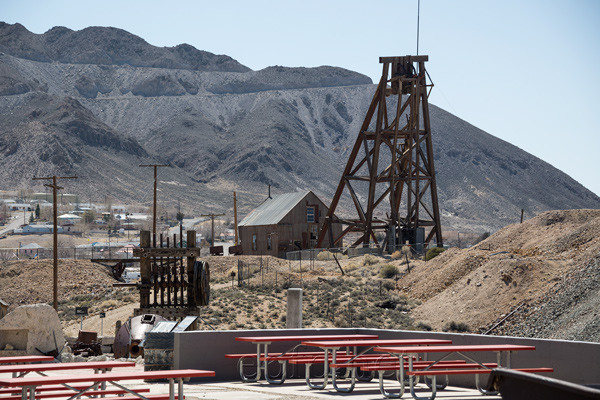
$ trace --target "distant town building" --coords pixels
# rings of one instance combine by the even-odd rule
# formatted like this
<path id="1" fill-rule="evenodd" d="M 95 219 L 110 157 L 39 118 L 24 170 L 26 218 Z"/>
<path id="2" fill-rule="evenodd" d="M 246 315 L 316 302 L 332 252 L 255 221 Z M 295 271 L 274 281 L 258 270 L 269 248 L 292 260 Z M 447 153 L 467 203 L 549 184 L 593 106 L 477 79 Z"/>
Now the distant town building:
<path id="1" fill-rule="evenodd" d="M 320 230 L 327 219 L 322 217 L 327 214 L 328 209 L 322 201 L 311 191 L 281 194 L 267 199 L 243 219 L 239 224 L 239 233 L 244 255 L 270 255 L 284 257 L 286 252 L 315 248 Z M 333 233 L 335 237 L 341 234 L 341 224 L 333 224 Z"/>
<path id="2" fill-rule="evenodd" d="M 25 203 L 8 203 L 7 205 L 10 211 L 33 211 L 33 207 L 31 204 Z"/>
<path id="3" fill-rule="evenodd" d="M 123 205 L 112 205 L 111 208 L 110 213 L 111 211 L 112 215 L 125 214 L 128 212 L 127 207 Z"/>
<path id="4" fill-rule="evenodd" d="M 19 256 L 25 256 L 31 258 L 47 258 L 51 254 L 51 250 L 47 249 L 36 243 L 31 243 L 20 247 L 19 252 Z"/>
<path id="5" fill-rule="evenodd" d="M 62 226 L 72 226 L 79 222 L 81 219 L 81 217 L 74 214 L 66 213 L 68 214 L 64 214 L 57 217 L 58 221 L 58 223 Z"/>
<path id="6" fill-rule="evenodd" d="M 32 224 L 28 225 L 25 225 L 21 230 L 23 234 L 40 234 L 53 233 L 53 225 L 45 225 Z M 64 231 L 62 227 L 60 225 L 57 229 L 57 233 L 61 233 Z M 14 233 L 18 233 L 16 229 Z"/>

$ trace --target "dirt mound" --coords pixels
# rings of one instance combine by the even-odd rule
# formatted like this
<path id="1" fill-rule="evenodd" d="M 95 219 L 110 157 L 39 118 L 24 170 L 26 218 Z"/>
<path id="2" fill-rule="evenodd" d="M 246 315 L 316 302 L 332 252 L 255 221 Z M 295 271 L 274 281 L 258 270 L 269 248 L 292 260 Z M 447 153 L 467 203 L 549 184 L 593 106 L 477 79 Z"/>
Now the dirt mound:
<path id="1" fill-rule="evenodd" d="M 47 303 L 51 305 L 53 301 L 53 260 L 21 260 L 19 261 L 3 261 L 0 265 L 0 298 L 10 304 L 9 311 L 20 305 L 40 303 Z M 83 260 L 70 260 L 60 259 L 58 266 L 58 293 L 59 305 L 68 306 L 68 301 L 79 296 L 85 301 L 92 302 L 96 299 L 104 299 L 111 296 L 114 291 L 112 284 L 116 282 L 108 268 Z M 81 305 L 76 303 L 72 308 Z"/>
<path id="2" fill-rule="evenodd" d="M 509 226 L 472 248 L 463 250 L 451 249 L 402 278 L 399 283 L 404 294 L 424 302 L 410 313 L 417 320 L 422 320 L 438 331 L 450 322 L 465 323 L 474 332 L 484 332 L 502 321 L 505 326 L 509 326 L 512 320 L 503 321 L 504 317 L 517 308 L 523 312 L 548 301 L 548 293 L 559 293 L 559 289 L 568 285 L 570 292 L 578 292 L 575 285 L 585 285 L 585 279 L 573 279 L 579 270 L 590 267 L 600 252 L 600 210 L 549 211 L 523 223 Z M 600 306 L 600 296 L 587 296 L 584 300 Z M 577 303 L 577 299 L 572 299 L 572 303 Z"/>

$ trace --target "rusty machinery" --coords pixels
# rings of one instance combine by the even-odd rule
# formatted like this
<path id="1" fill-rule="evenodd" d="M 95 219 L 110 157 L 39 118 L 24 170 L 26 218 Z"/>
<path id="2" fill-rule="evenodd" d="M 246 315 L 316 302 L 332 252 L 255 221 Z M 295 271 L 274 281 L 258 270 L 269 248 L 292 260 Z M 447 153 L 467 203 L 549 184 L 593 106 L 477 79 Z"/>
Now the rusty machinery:
<path id="1" fill-rule="evenodd" d="M 140 249 L 134 249 L 134 256 L 139 257 L 140 267 L 140 282 L 133 284 L 117 283 L 113 286 L 128 287 L 138 287 L 140 296 L 140 308 L 134 310 L 134 317 L 129 320 L 119 330 L 115 339 L 115 354 L 128 354 L 135 356 L 142 354 L 142 350 L 139 344 L 144 337 L 146 332 L 152 329 L 155 324 L 165 319 L 181 319 L 188 316 L 199 316 L 199 307 L 208 305 L 209 301 L 210 289 L 209 283 L 210 275 L 208 262 L 196 261 L 200 254 L 200 250 L 196 245 L 196 231 L 191 230 L 187 232 L 187 247 L 183 247 L 183 242 L 179 241 L 181 247 L 176 247 L 177 242 L 177 235 L 173 235 L 172 248 L 169 236 L 159 236 L 159 247 L 151 245 L 151 233 L 147 231 L 140 231 Z"/>
<path id="2" fill-rule="evenodd" d="M 209 283 L 210 275 L 208 263 L 196 260 L 200 253 L 200 248 L 196 247 L 196 232 L 190 229 L 187 233 L 187 247 L 176 247 L 177 241 L 177 236 L 173 235 L 173 248 L 168 237 L 160 234 L 159 247 L 151 246 L 150 231 L 140 231 L 140 249 L 134 249 L 134 256 L 139 257 L 140 267 L 140 282 L 136 284 L 114 284 L 118 286 L 135 286 L 139 288 L 140 298 L 140 308 L 134 311 L 134 315 L 151 314 L 160 315 L 167 318 L 183 318 L 189 315 L 199 315 L 198 307 L 208 305 L 209 301 L 210 288 Z M 182 241 L 178 242 L 182 245 Z"/>
<path id="3" fill-rule="evenodd" d="M 143 355 L 143 347 L 141 343 L 145 337 L 146 332 L 151 331 L 158 322 L 167 320 L 167 319 L 158 315 L 145 314 L 131 318 L 124 324 L 120 328 L 115 337 L 113 348 L 115 360 L 116 359 L 124 357 L 136 358 L 141 355 Z"/>
<path id="4" fill-rule="evenodd" d="M 369 247 L 372 241 L 375 245 L 380 245 L 375 234 L 378 230 L 386 234 L 385 242 L 390 253 L 407 242 L 420 250 L 432 243 L 442 246 L 442 238 L 428 104 L 428 90 L 434 85 L 428 82 L 425 66 L 428 56 L 381 57 L 379 62 L 383 64 L 383 73 L 330 206 L 327 221 L 320 232 L 317 247 L 322 247 L 328 238 L 329 247 L 341 247 L 342 238 L 351 232 L 358 235 L 352 246 Z M 348 193 L 356 210 L 355 218 L 335 218 L 334 213 L 344 191 Z M 334 237 L 331 223 L 342 223 L 344 227 L 340 236 Z"/>

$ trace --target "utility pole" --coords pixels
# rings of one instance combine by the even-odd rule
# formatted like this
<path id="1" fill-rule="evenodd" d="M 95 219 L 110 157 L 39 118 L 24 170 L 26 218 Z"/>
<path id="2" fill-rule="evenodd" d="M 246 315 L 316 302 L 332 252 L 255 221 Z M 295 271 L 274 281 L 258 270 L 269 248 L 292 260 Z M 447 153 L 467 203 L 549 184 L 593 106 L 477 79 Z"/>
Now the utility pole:
<path id="1" fill-rule="evenodd" d="M 52 176 L 53 177 L 33 178 L 33 180 L 45 180 L 52 179 L 52 184 L 43 184 L 45 186 L 53 189 L 53 307 L 58 313 L 58 248 L 57 229 L 58 225 L 57 220 L 57 191 L 64 188 L 57 185 L 57 179 L 77 179 L 77 176 L 62 177 Z"/>
<path id="2" fill-rule="evenodd" d="M 201 217 L 210 217 L 211 219 L 211 247 L 214 247 L 214 221 L 215 217 L 224 216 L 226 215 L 224 214 L 202 214 Z"/>
<path id="3" fill-rule="evenodd" d="M 157 167 L 171 167 L 167 164 L 146 164 L 144 165 L 139 165 L 139 167 L 154 167 L 154 189 L 153 212 L 153 231 L 152 229 L 153 235 L 153 245 L 156 246 L 156 229 L 157 207 Z"/>
<path id="4" fill-rule="evenodd" d="M 238 238 L 238 228 L 237 209 L 237 204 L 236 193 L 234 190 L 233 195 L 234 215 L 234 228 L 235 246 L 239 245 Z"/>

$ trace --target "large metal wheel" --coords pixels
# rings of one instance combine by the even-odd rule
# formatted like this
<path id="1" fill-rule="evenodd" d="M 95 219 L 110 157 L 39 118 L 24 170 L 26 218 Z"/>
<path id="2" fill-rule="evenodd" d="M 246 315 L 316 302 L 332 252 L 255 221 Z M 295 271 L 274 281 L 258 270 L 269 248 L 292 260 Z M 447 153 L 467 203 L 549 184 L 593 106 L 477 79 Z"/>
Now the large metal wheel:
<path id="1" fill-rule="evenodd" d="M 210 279 L 209 266 L 207 262 L 201 261 L 195 261 L 194 268 L 193 281 L 192 283 L 194 300 L 197 305 L 201 306 L 209 304 L 210 296 Z"/>

